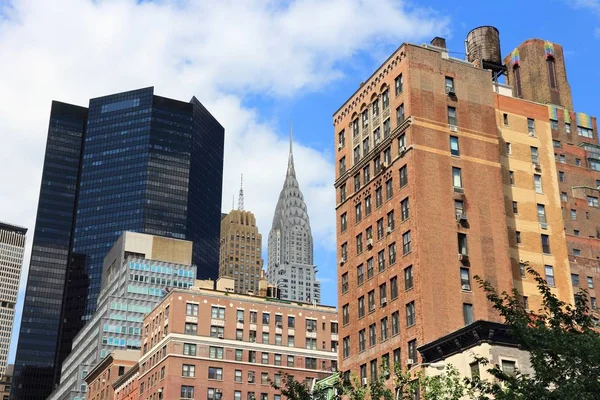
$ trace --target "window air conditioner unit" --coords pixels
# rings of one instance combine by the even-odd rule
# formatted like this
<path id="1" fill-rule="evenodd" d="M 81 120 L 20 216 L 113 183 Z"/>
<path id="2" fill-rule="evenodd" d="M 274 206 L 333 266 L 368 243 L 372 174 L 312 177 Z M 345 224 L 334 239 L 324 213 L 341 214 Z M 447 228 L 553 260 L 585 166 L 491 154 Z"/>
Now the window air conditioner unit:
<path id="1" fill-rule="evenodd" d="M 533 131 L 529 131 L 529 133 L 528 133 L 530 137 L 535 137 L 535 132 Z"/>
<path id="2" fill-rule="evenodd" d="M 340 150 L 344 147 L 343 146 L 340 142 L 340 144 L 338 144 L 338 150 Z"/>
<path id="3" fill-rule="evenodd" d="M 458 260 L 461 261 L 468 261 L 469 258 L 470 257 L 466 254 L 459 253 L 458 256 Z"/>
<path id="4" fill-rule="evenodd" d="M 399 153 L 401 156 L 405 154 L 404 153 L 406 152 L 406 146 L 400 146 L 399 149 Z"/>
<path id="5" fill-rule="evenodd" d="M 451 96 L 455 95 L 456 94 L 455 92 L 455 88 L 453 87 L 448 86 L 444 89 L 446 89 L 446 94 L 450 95 Z"/>
<path id="6" fill-rule="evenodd" d="M 463 212 L 460 212 L 456 214 L 456 218 L 458 222 L 466 222 L 467 220 L 467 214 Z"/>
<path id="7" fill-rule="evenodd" d="M 470 291 L 471 289 L 470 285 L 466 284 L 463 284 L 461 288 L 461 289 L 466 291 Z"/>
<path id="8" fill-rule="evenodd" d="M 216 389 L 215 392 L 218 393 L 222 393 L 222 390 L 220 389 Z"/>
<path id="9" fill-rule="evenodd" d="M 392 227 L 388 226 L 386 230 L 387 235 L 388 234 L 392 233 L 393 230 Z"/>
<path id="10" fill-rule="evenodd" d="M 248 383 L 254 383 L 254 378 L 250 377 L 248 379 Z"/>
<path id="11" fill-rule="evenodd" d="M 238 319 L 238 321 L 236 322 L 240 323 L 244 323 L 244 319 Z"/>
<path id="12" fill-rule="evenodd" d="M 160 387 L 157 391 L 158 393 L 162 393 L 163 391 L 162 387 L 161 389 Z"/>
<path id="13" fill-rule="evenodd" d="M 224 339 L 224 335 L 223 334 L 219 334 L 216 336 L 220 339 Z"/>
<path id="14" fill-rule="evenodd" d="M 541 228 L 542 229 L 546 230 L 548 228 L 548 224 L 546 223 L 542 223 L 540 224 Z"/>
<path id="15" fill-rule="evenodd" d="M 414 360 L 410 358 L 406 360 L 406 365 L 409 366 L 414 364 Z"/>
<path id="16" fill-rule="evenodd" d="M 382 297 L 384 298 L 381 298 L 381 305 L 384 306 L 387 304 L 387 300 L 386 297 Z"/>
<path id="17" fill-rule="evenodd" d="M 345 263 L 345 258 L 341 258 L 340 261 L 340 266 L 343 266 Z"/>
<path id="18" fill-rule="evenodd" d="M 384 162 L 381 163 L 381 170 L 383 171 L 388 167 L 388 163 L 384 161 Z"/>
<path id="19" fill-rule="evenodd" d="M 367 240 L 367 245 L 370 249 L 373 245 L 373 240 L 374 239 L 370 238 L 368 239 Z"/>
<path id="20" fill-rule="evenodd" d="M 278 322 L 277 324 L 276 322 L 276 327 L 278 328 L 282 328 L 282 323 Z"/>
<path id="21" fill-rule="evenodd" d="M 458 126 L 454 125 L 449 125 L 450 131 L 453 132 L 458 132 Z"/>
<path id="22" fill-rule="evenodd" d="M 362 380 L 362 385 L 365 386 L 368 384 L 368 381 L 366 377 L 363 377 Z"/>
<path id="23" fill-rule="evenodd" d="M 533 163 L 533 166 L 536 171 L 541 171 L 541 165 L 538 163 Z"/>

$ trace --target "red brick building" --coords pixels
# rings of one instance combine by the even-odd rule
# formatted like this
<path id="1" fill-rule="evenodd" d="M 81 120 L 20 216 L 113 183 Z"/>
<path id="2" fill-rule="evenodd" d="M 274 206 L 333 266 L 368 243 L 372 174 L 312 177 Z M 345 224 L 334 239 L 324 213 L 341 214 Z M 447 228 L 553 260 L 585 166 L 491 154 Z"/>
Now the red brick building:
<path id="1" fill-rule="evenodd" d="M 126 373 L 126 371 L 136 364 L 141 352 L 137 350 L 115 350 L 106 357 L 95 367 L 89 372 L 85 379 L 87 386 L 87 394 L 86 398 L 90 400 L 95 400 L 114 399 L 114 389 L 113 384 L 122 376 Z"/>
<path id="2" fill-rule="evenodd" d="M 254 399 L 269 400 L 282 398 L 270 385 L 269 380 L 278 382 L 285 373 L 300 381 L 320 379 L 337 370 L 338 325 L 336 308 L 284 301 L 272 298 L 253 296 L 200 288 L 188 290 L 173 290 L 164 299 L 144 320 L 143 345 L 142 355 L 139 361 L 139 397 L 145 399 L 191 399 L 195 398 L 247 400 Z"/>
<path id="3" fill-rule="evenodd" d="M 126 372 L 113 383 L 114 396 L 113 399 L 116 400 L 137 400 L 138 398 L 139 383 L 138 379 L 139 373 L 139 364 L 136 363 L 133 367 L 129 368 Z"/>

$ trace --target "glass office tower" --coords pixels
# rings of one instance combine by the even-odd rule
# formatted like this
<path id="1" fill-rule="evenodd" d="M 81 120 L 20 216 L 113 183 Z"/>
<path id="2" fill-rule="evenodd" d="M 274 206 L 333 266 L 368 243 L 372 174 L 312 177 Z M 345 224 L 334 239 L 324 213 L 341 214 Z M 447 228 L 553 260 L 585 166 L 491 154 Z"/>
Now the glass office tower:
<path id="1" fill-rule="evenodd" d="M 95 311 L 101 284 L 103 258 L 123 231 L 131 231 L 184 239 L 193 241 L 193 263 L 197 266 L 197 277 L 217 279 L 223 159 L 224 129 L 196 98 L 186 102 L 155 96 L 152 87 L 89 100 L 89 109 L 53 102 L 36 228 L 33 241 L 34 246 L 16 357 L 13 393 L 19 399 L 45 399 L 51 392 L 60 375 L 61 363 L 70 351 L 73 338 Z M 54 256 L 50 262 L 34 258 L 39 226 L 41 236 L 61 241 L 60 259 Z M 70 187 L 56 195 L 55 180 L 64 179 L 64 174 L 69 177 Z M 62 161 L 66 152 L 70 157 L 69 170 L 56 173 L 53 168 L 65 168 Z M 78 130 L 71 127 L 73 110 L 79 110 Z M 52 297 L 45 294 L 49 282 L 53 284 Z M 61 213 L 56 213 L 52 207 L 60 207 Z M 41 205 L 47 202 L 51 205 L 50 209 Z M 37 329 L 42 322 L 46 329 Z M 79 135 L 67 134 L 74 130 Z"/>

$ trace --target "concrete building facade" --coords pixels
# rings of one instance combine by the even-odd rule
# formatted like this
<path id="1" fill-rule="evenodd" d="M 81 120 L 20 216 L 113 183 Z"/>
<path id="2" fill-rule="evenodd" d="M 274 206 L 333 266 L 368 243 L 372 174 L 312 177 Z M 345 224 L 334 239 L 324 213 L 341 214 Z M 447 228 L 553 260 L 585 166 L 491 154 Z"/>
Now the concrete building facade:
<path id="1" fill-rule="evenodd" d="M 1 222 L 0 223 L 0 376 L 4 376 L 6 372 L 8 355 L 13 327 L 15 309 L 23 261 L 27 229 Z"/>
<path id="2" fill-rule="evenodd" d="M 287 170 L 283 187 L 280 194 L 274 214 L 272 227 L 268 239 L 268 260 L 267 275 L 269 283 L 280 289 L 281 298 L 296 301 L 321 303 L 321 288 L 320 283 L 316 278 L 317 269 L 313 260 L 313 240 L 307 208 L 296 177 L 292 148 L 292 139 L 290 135 L 290 145 Z"/>
<path id="3" fill-rule="evenodd" d="M 233 210 L 221 220 L 220 260 L 219 265 L 219 277 L 229 277 L 234 279 L 236 293 L 258 293 L 260 279 L 263 273 L 262 267 L 263 263 L 261 254 L 262 248 L 262 236 L 259 232 L 254 214 L 250 211 L 238 210 Z"/>
<path id="4" fill-rule="evenodd" d="M 59 385 L 47 399 L 52 400 L 82 400 L 90 398 L 85 380 L 90 371 L 112 352 L 125 349 L 140 350 L 142 343 L 142 323 L 145 314 L 149 313 L 168 291 L 174 288 L 189 288 L 195 283 L 196 269 L 192 264 L 192 243 L 188 241 L 125 231 L 104 259 L 103 288 L 100 294 L 97 310 L 74 340 L 72 351 L 63 363 Z"/>
<path id="5" fill-rule="evenodd" d="M 204 288 L 200 285 L 188 291 L 173 290 L 145 317 L 142 355 L 139 361 L 139 397 L 144 398 L 171 399 L 190 399 L 197 398 L 241 400 L 245 399 L 278 400 L 282 398 L 269 383 L 269 379 L 277 383 L 285 372 L 299 381 L 321 379 L 337 369 L 338 326 L 336 308 L 263 297 L 237 294 Z"/>

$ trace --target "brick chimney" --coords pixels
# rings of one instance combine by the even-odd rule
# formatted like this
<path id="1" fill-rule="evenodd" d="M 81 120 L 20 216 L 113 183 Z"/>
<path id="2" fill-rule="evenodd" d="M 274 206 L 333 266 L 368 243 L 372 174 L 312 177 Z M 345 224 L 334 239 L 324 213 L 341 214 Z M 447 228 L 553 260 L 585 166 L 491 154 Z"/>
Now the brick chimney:
<path id="1" fill-rule="evenodd" d="M 446 49 L 446 42 L 445 38 L 437 37 L 433 38 L 430 43 L 433 47 L 434 46 L 441 48 Z"/>

